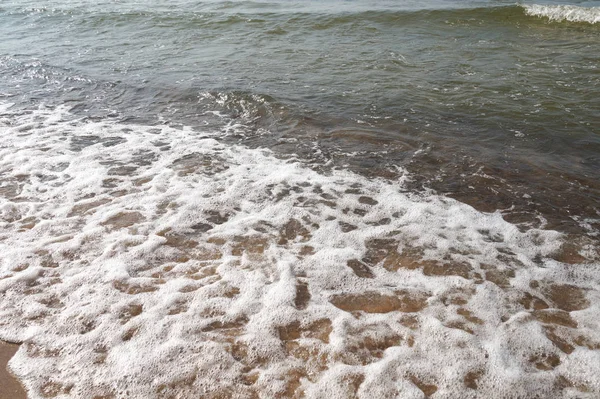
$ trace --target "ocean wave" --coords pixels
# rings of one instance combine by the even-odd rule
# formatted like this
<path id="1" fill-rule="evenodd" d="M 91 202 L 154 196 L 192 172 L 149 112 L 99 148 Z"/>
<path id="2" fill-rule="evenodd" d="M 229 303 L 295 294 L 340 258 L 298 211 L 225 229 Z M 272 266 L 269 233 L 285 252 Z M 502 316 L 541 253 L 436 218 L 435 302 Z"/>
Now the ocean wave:
<path id="1" fill-rule="evenodd" d="M 513 22 L 531 18 L 547 18 L 551 21 L 581 22 L 594 24 L 600 21 L 600 7 L 584 7 L 568 5 L 537 5 L 504 5 L 488 7 L 476 7 L 404 9 L 383 10 L 377 9 L 340 12 L 325 12 L 321 10 L 301 10 L 281 11 L 275 10 L 229 11 L 221 8 L 178 11 L 174 10 L 136 9 L 98 9 L 93 12 L 87 10 L 75 9 L 20 8 L 3 10 L 9 14 L 37 18 L 41 16 L 52 18 L 66 18 L 85 25 L 113 25 L 121 23 L 134 24 L 152 24 L 161 28 L 173 27 L 195 29 L 201 27 L 220 31 L 246 24 L 251 24 L 252 28 L 269 32 L 276 31 L 284 34 L 302 28 L 324 30 L 349 25 L 372 28 L 373 24 L 384 25 L 396 25 L 400 23 L 411 23 L 426 20 L 432 23 L 446 23 L 458 20 L 463 21 L 483 20 L 488 22 L 509 21 Z"/>
<path id="2" fill-rule="evenodd" d="M 555 21 L 560 22 L 564 21 L 575 22 L 585 22 L 593 24 L 600 22 L 600 7 L 583 7 L 571 5 L 537 5 L 524 5 L 523 7 L 527 15 L 532 16 L 548 18 L 551 21 Z"/>

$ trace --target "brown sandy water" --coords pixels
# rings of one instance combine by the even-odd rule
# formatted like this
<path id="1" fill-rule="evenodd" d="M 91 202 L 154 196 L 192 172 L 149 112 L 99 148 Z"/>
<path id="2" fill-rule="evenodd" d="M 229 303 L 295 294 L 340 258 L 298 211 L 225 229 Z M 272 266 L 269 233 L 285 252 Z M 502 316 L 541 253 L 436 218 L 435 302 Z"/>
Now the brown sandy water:
<path id="1" fill-rule="evenodd" d="M 134 321 L 145 316 L 144 296 L 161 290 L 168 281 L 181 280 L 180 298 L 165 309 L 166 317 L 184 314 L 196 305 L 192 293 L 208 289 L 207 299 L 222 302 L 225 306 L 206 306 L 195 318 L 193 336 L 199 340 L 221 346 L 231 357 L 225 364 L 234 370 L 235 378 L 200 396 L 213 398 L 262 397 L 267 391 L 272 398 L 301 398 L 305 396 L 303 381 L 317 382 L 329 368 L 344 365 L 356 371 L 346 373 L 335 383 L 344 388 L 344 397 L 356 397 L 367 377 L 362 369 L 381 361 L 391 347 L 410 352 L 420 352 L 428 334 L 427 319 L 432 316 L 427 311 L 430 306 L 438 308 L 435 317 L 445 329 L 460 331 L 464 338 L 455 342 L 457 351 L 471 339 L 488 334 L 487 310 L 481 312 L 474 303 L 478 288 L 486 286 L 504 292 L 499 323 L 535 324 L 552 345 L 543 348 L 531 349 L 523 360 L 525 368 L 532 373 L 552 372 L 578 350 L 600 351 L 598 337 L 579 324 L 571 314 L 590 307 L 585 288 L 543 280 L 530 280 L 528 286 L 516 288 L 512 282 L 522 265 L 508 252 L 499 255 L 497 264 L 481 264 L 477 267 L 451 260 L 452 250 L 447 253 L 447 259 L 423 260 L 423 249 L 403 246 L 396 238 L 369 239 L 363 258 L 347 260 L 347 268 L 365 287 L 354 292 L 329 295 L 327 301 L 360 323 L 361 327 L 350 327 L 344 333 L 344 342 L 341 348 L 332 344 L 334 321 L 326 317 L 299 317 L 293 322 L 274 324 L 275 356 L 257 345 L 256 338 L 249 338 L 247 331 L 252 315 L 230 316 L 225 309 L 235 304 L 245 288 L 226 282 L 227 276 L 220 270 L 225 258 L 230 257 L 228 264 L 237 268 L 267 272 L 272 267 L 267 250 L 277 247 L 296 253 L 299 258 L 310 257 L 316 249 L 304 244 L 312 238 L 305 222 L 291 218 L 275 235 L 259 223 L 252 234 L 232 237 L 168 230 L 156 233 L 165 239 L 162 249 L 142 268 L 136 271 L 136 280 L 113 280 L 112 287 L 128 299 L 116 316 L 122 327 L 120 340 L 126 343 L 135 338 L 145 327 Z M 461 283 L 437 293 L 418 288 L 391 289 L 382 294 L 367 284 L 382 270 L 396 273 L 404 271 L 432 280 L 458 277 Z M 196 397 L 201 371 L 183 373 L 170 381 L 154 385 L 157 398 Z M 314 285 L 314 277 L 299 268 L 294 270 L 295 290 L 290 300 L 299 315 L 313 305 L 313 295 L 321 295 Z M 410 382 L 426 396 L 434 395 L 443 379 L 443 370 L 408 370 L 396 377 Z M 479 385 L 486 382 L 489 364 L 483 359 L 457 377 L 466 395 L 477 395 Z M 559 372 L 552 377 L 548 395 L 560 395 L 565 391 L 593 395 L 596 388 Z M 60 346 L 53 349 L 26 342 L 24 347 L 30 359 L 59 357 Z M 52 379 L 41 387 L 44 398 L 70 393 L 73 385 Z M 277 389 L 267 389 L 258 381 L 263 373 L 276 364 Z M 125 214 L 108 220 L 111 228 L 126 229 L 138 222 Z M 100 366 L 107 361 L 108 349 L 95 345 L 93 363 Z M 225 223 L 230 215 L 214 211 L 207 219 L 216 225 Z M 82 321 L 78 328 L 81 335 L 95 330 L 94 320 Z M 50 272 L 55 255 L 42 254 L 39 260 Z M 7 360 L 16 351 L 17 346 L 4 344 L 0 347 Z M 12 383 L 6 392 L 23 392 L 9 375 L 5 375 Z M 362 196 L 358 205 L 367 210 L 372 199 Z M 46 282 L 30 291 L 31 295 L 42 295 Z M 120 398 L 107 387 L 101 398 Z M 552 256 L 563 260 L 569 256 L 562 250 Z M 354 226 L 344 224 L 343 229 L 350 232 Z M 47 306 L 56 307 L 61 303 L 47 302 Z M 569 267 L 586 267 L 583 262 Z M 370 391 L 363 386 L 362 395 Z"/>
<path id="2" fill-rule="evenodd" d="M 370 178 L 382 178 L 394 181 L 402 180 L 406 190 L 420 191 L 431 190 L 466 203 L 483 212 L 500 212 L 506 220 L 526 228 L 537 227 L 556 230 L 572 235 L 571 239 L 576 242 L 591 240 L 598 246 L 600 223 L 600 181 L 596 173 L 590 169 L 584 156 L 575 154 L 550 156 L 535 153 L 537 142 L 519 137 L 510 137 L 497 144 L 488 138 L 481 141 L 468 138 L 450 126 L 448 135 L 417 130 L 409 126 L 381 122 L 369 126 L 350 124 L 343 120 L 323 118 L 319 121 L 308 119 L 293 123 L 290 128 L 270 126 L 269 135 L 248 133 L 225 135 L 225 141 L 259 148 L 266 147 L 283 156 L 299 157 L 307 162 L 307 166 L 325 169 L 333 167 L 347 169 Z M 251 127 L 259 132 L 265 128 L 258 119 Z M 285 121 L 286 115 L 277 115 Z"/>
<path id="3" fill-rule="evenodd" d="M 338 394 L 348 398 L 365 396 L 373 387 L 369 380 L 369 367 L 390 356 L 390 349 L 416 354 L 427 350 L 432 318 L 444 330 L 459 338 L 450 344 L 456 353 L 473 351 L 472 343 L 484 338 L 500 325 L 535 326 L 550 344 L 526 349 L 523 353 L 522 366 L 527 374 L 543 373 L 547 395 L 562 395 L 568 392 L 594 396 L 597 386 L 572 377 L 560 364 L 568 364 L 573 353 L 600 350 L 599 338 L 587 325 L 582 326 L 572 314 L 589 308 L 588 287 L 556 282 L 551 278 L 529 279 L 525 287 L 514 278 L 527 268 L 510 248 L 502 246 L 503 237 L 490 231 L 479 231 L 485 241 L 499 244 L 499 249 L 492 263 L 461 261 L 473 255 L 466 249 L 451 248 L 432 259 L 425 255 L 427 247 L 412 246 L 397 230 L 365 241 L 362 256 L 345 260 L 340 276 L 348 275 L 355 282 L 351 291 L 332 280 L 323 285 L 317 274 L 318 269 L 305 268 L 317 251 L 313 236 L 325 220 L 339 224 L 340 235 L 346 235 L 369 226 L 388 226 L 394 217 L 377 219 L 370 216 L 379 202 L 358 184 L 347 187 L 345 192 L 336 192 L 302 183 L 283 187 L 282 191 L 273 190 L 273 200 L 295 197 L 295 207 L 311 209 L 341 209 L 339 216 L 318 220 L 307 215 L 301 219 L 292 218 L 278 227 L 267 220 L 256 220 L 248 232 L 232 236 L 212 232 L 236 218 L 237 209 L 202 209 L 203 219 L 187 228 L 172 227 L 156 231 L 155 236 L 161 239 L 161 245 L 125 278 L 114 279 L 109 288 L 124 298 L 114 316 L 122 343 L 135 342 L 147 327 L 138 321 L 146 316 L 146 296 L 160 293 L 169 282 L 181 281 L 176 299 L 163 309 L 165 318 L 194 314 L 191 339 L 221 347 L 228 356 L 221 365 L 231 377 L 204 392 L 197 384 L 203 380 L 202 351 L 197 352 L 197 368 L 177 373 L 166 381 L 152 383 L 154 395 L 161 398 L 186 398 L 191 397 L 224 398 L 258 397 L 305 398 L 307 384 L 316 383 L 333 369 L 345 366 L 348 370 L 334 379 Z M 230 281 L 227 270 L 232 269 L 270 275 L 277 280 L 276 263 L 271 251 L 295 256 L 298 263 L 291 269 L 293 290 L 287 304 L 297 316 L 290 321 L 274 322 L 270 328 L 270 348 L 266 349 L 259 344 L 260 338 L 251 335 L 253 316 L 251 312 L 232 315 L 228 311 L 246 295 L 248 287 Z M 58 273 L 65 262 L 76 261 L 84 254 L 67 251 L 38 251 L 27 263 L 41 266 L 42 278 L 24 291 L 49 309 L 59 309 L 64 306 L 59 296 L 46 294 L 48 288 L 62 283 Z M 411 385 L 428 397 L 449 390 L 444 370 L 404 367 L 402 372 L 390 377 Z M 453 380 L 453 389 L 476 397 L 482 385 L 487 393 L 490 385 L 488 354 L 484 349 L 479 360 L 469 362 Z M 102 222 L 106 232 L 136 233 L 145 219 L 140 212 L 127 211 L 118 213 Z M 185 176 L 225 169 L 223 161 L 214 156 L 208 166 L 202 157 L 181 159 L 173 164 L 178 175 Z M 584 268 L 593 262 L 579 254 L 580 248 L 568 241 L 547 257 L 563 263 L 565 268 Z M 385 289 L 377 280 L 383 273 L 398 273 L 444 287 L 439 291 L 415 283 L 404 288 L 392 285 Z M 51 377 L 39 387 L 43 397 L 70 396 L 75 383 Z M 24 348 L 30 360 L 61 358 L 62 347 L 26 342 Z M 502 298 L 495 321 L 490 320 L 489 310 L 476 305 L 480 290 L 496 291 Z M 110 202 L 91 198 L 73 205 L 69 213 L 72 218 L 84 218 Z M 329 303 L 343 313 L 348 325 L 342 329 L 334 318 L 307 313 L 311 308 Z M 91 360 L 96 367 L 110 364 L 111 348 L 95 343 Z M 78 334 L 89 334 L 98 328 L 94 318 L 75 319 Z M 96 391 L 96 398 L 116 398 L 122 396 L 108 385 Z M 158 213 L 177 212 L 178 205 L 173 202 L 158 205 Z M 265 375 L 275 376 L 274 388 L 264 384 Z M 350 197 L 355 199 L 351 207 L 339 208 Z M 204 305 L 199 306 L 196 292 L 202 292 Z M 344 221 L 343 214 L 352 215 L 352 223 Z M 116 190 L 113 198 L 129 195 Z M 23 271 L 28 265 L 14 267 L 15 272 Z M 122 175 L 132 180 L 137 176 Z"/>
<path id="4" fill-rule="evenodd" d="M 8 369 L 8 362 L 18 349 L 18 345 L 0 341 L 0 398 L 7 399 L 26 399 L 26 393 L 21 385 L 18 381 Z"/>

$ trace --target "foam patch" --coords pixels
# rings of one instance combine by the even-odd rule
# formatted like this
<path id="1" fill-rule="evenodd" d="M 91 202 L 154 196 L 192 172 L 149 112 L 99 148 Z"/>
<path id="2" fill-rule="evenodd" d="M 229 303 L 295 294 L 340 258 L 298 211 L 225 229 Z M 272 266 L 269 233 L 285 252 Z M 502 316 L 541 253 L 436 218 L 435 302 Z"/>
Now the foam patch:
<path id="1" fill-rule="evenodd" d="M 532 5 L 523 5 L 527 15 L 547 18 L 551 21 L 555 21 L 559 22 L 563 21 L 574 22 L 583 22 L 593 24 L 600 22 L 600 7 L 584 7 L 572 5 L 546 5 L 532 4 Z"/>
<path id="2" fill-rule="evenodd" d="M 399 182 L 368 179 L 343 170 L 319 172 L 297 160 L 281 160 L 268 151 L 221 144 L 213 133 L 194 130 L 77 120 L 63 108 L 16 112 L 6 103 L 0 107 L 0 296 L 0 339 L 24 342 L 9 366 L 24 383 L 32 398 L 299 397 L 526 397 L 530 395 L 596 398 L 600 393 L 599 264 L 594 251 L 581 252 L 577 266 L 565 263 L 560 255 L 567 242 L 558 232 L 532 229 L 525 231 L 503 220 L 499 213 L 485 214 L 454 200 L 429 193 L 408 193 Z"/>

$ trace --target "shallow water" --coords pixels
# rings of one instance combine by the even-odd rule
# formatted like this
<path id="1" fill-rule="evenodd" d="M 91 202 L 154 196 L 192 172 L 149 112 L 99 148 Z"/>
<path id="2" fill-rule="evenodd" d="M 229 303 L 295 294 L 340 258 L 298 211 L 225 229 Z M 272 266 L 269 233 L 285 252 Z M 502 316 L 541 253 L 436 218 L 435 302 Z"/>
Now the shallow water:
<path id="1" fill-rule="evenodd" d="M 500 1 L 452 2 L 157 2 L 151 6 L 131 2 L 46 1 L 45 5 L 11 1 L 0 5 L 0 139 L 0 293 L 0 339 L 24 343 L 10 365 L 34 397 L 472 397 L 489 396 L 594 397 L 600 394 L 598 321 L 599 287 L 600 109 L 598 2 L 518 4 Z"/>

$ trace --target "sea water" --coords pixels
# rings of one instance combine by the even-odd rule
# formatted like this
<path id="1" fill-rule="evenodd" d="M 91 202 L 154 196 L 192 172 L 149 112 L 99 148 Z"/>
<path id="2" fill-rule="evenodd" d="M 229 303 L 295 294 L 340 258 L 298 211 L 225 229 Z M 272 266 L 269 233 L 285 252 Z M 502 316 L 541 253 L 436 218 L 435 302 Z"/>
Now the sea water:
<path id="1" fill-rule="evenodd" d="M 418 1 L 183 1 L 146 3 L 131 1 L 55 1 L 11 1 L 0 4 L 0 339 L 22 344 L 9 366 L 34 398 L 192 398 L 555 397 L 592 398 L 600 396 L 600 258 L 598 230 L 600 226 L 600 6 L 599 2 Z"/>

